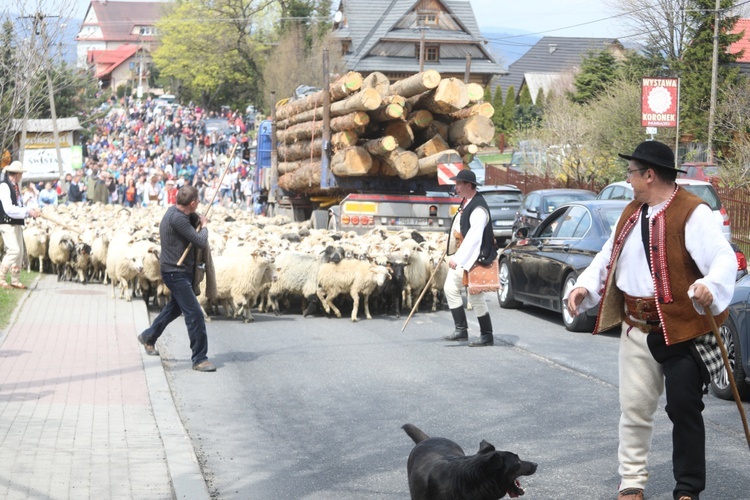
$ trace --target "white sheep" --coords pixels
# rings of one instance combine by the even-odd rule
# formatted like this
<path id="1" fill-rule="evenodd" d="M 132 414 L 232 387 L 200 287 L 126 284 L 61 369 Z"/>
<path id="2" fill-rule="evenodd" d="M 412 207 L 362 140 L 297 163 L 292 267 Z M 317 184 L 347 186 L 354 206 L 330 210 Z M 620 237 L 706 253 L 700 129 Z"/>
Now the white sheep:
<path id="1" fill-rule="evenodd" d="M 302 316 L 308 315 L 311 298 L 317 299 L 317 276 L 321 261 L 313 256 L 297 252 L 283 252 L 275 260 L 276 268 L 279 278 L 271 284 L 269 291 L 269 308 L 280 314 L 279 301 L 282 297 L 286 299 L 300 298 L 302 302 Z"/>
<path id="2" fill-rule="evenodd" d="M 403 256 L 403 261 L 408 264 L 405 268 L 405 278 L 403 294 L 403 306 L 407 309 L 411 309 L 415 298 L 419 296 L 426 285 L 431 272 L 430 261 L 429 256 L 422 246 L 411 238 L 400 243 L 396 247 L 397 251 L 401 252 Z"/>
<path id="3" fill-rule="evenodd" d="M 135 255 L 131 244 L 133 243 L 131 235 L 126 233 L 116 233 L 111 240 L 107 254 L 106 273 L 112 284 L 112 297 L 116 298 L 116 288 L 120 287 L 120 299 L 125 295 L 126 300 L 130 301 L 133 294 L 133 289 L 131 289 L 131 284 L 143 270 L 143 254 Z"/>
<path id="4" fill-rule="evenodd" d="M 346 259 L 338 263 L 328 263 L 321 265 L 318 274 L 318 287 L 317 294 L 327 314 L 332 310 L 339 319 L 341 314 L 338 308 L 332 302 L 338 295 L 348 293 L 354 302 L 351 316 L 353 323 L 357 321 L 360 298 L 360 293 L 364 300 L 365 317 L 372 320 L 369 309 L 369 297 L 376 288 L 383 285 L 385 280 L 389 278 L 389 273 L 387 267 L 374 265 L 366 261 Z"/>
<path id="5" fill-rule="evenodd" d="M 58 277 L 58 281 L 61 281 L 65 276 L 67 266 L 70 260 L 71 254 L 75 246 L 75 237 L 69 231 L 62 229 L 56 229 L 50 235 L 48 253 L 54 271 Z"/>
<path id="6" fill-rule="evenodd" d="M 28 258 L 28 262 L 27 271 L 31 272 L 31 265 L 32 261 L 38 261 L 39 272 L 43 272 L 44 268 L 44 260 L 47 258 L 49 242 L 49 232 L 37 226 L 32 226 L 23 231 L 24 242 Z"/>
<path id="7" fill-rule="evenodd" d="M 105 234 L 100 234 L 94 238 L 91 244 L 91 278 L 102 282 L 102 284 L 107 284 L 106 267 L 108 247 L 109 247 L 109 237 Z"/>

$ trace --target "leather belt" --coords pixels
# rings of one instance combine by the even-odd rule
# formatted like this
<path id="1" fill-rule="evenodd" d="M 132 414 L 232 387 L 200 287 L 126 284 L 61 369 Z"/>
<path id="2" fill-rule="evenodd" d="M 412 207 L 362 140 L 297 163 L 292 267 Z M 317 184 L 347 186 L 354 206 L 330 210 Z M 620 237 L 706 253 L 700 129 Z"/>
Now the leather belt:
<path id="1" fill-rule="evenodd" d="M 662 327 L 654 298 L 635 297 L 624 294 L 626 314 L 624 320 L 629 326 L 638 328 L 647 333 L 662 333 Z"/>

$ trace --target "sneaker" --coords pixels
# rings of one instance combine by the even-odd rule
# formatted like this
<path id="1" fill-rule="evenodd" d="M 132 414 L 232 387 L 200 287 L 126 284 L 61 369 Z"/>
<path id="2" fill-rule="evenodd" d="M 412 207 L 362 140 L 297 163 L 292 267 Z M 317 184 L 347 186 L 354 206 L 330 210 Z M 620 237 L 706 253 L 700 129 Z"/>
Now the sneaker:
<path id="1" fill-rule="evenodd" d="M 192 369 L 197 371 L 204 372 L 212 372 L 216 371 L 216 367 L 213 364 L 206 360 L 197 364 L 193 365 Z"/>
<path id="2" fill-rule="evenodd" d="M 618 496 L 618 500 L 644 500 L 644 490 L 639 488 L 627 488 L 620 491 Z"/>
<path id="3" fill-rule="evenodd" d="M 159 351 L 155 348 L 154 344 L 147 344 L 143 336 L 144 334 L 142 333 L 137 336 L 139 342 L 144 346 L 145 351 L 148 355 L 152 355 L 154 356 L 159 355 Z"/>

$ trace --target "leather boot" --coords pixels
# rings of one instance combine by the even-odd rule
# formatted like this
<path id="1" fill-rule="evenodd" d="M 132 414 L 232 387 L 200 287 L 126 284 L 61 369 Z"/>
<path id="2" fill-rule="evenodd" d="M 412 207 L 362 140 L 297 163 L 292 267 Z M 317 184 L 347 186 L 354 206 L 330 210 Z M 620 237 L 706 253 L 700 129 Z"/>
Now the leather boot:
<path id="1" fill-rule="evenodd" d="M 490 346 L 494 345 L 494 340 L 491 320 L 489 312 L 483 316 L 477 318 L 480 326 L 480 339 L 476 342 L 470 342 L 469 345 L 471 347 L 477 347 Z"/>
<path id="2" fill-rule="evenodd" d="M 460 308 L 450 309 L 453 316 L 455 327 L 454 332 L 450 335 L 443 337 L 444 340 L 453 341 L 461 341 L 468 340 L 468 328 L 466 315 L 463 307 L 458 307 Z"/>

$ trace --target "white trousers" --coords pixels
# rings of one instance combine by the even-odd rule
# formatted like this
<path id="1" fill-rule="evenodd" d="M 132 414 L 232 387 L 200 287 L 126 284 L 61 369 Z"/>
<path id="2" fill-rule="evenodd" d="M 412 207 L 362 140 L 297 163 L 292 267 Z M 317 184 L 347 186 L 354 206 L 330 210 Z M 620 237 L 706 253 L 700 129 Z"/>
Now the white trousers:
<path id="1" fill-rule="evenodd" d="M 23 237 L 23 226 L 19 225 L 5 224 L 0 224 L 0 233 L 2 236 L 5 248 L 5 254 L 2 260 L 2 267 L 6 271 L 14 267 L 18 268 L 22 267 L 24 242 Z"/>
<path id="2" fill-rule="evenodd" d="M 465 288 L 463 285 L 463 270 L 459 268 L 455 269 L 449 269 L 444 287 L 444 291 L 450 309 L 455 309 L 463 306 L 463 302 L 461 293 Z M 468 300 L 477 316 L 481 317 L 488 313 L 488 309 L 485 297 L 485 293 L 476 294 L 472 295 L 467 293 Z"/>
<path id="3" fill-rule="evenodd" d="M 662 367 L 654 358 L 649 349 L 647 342 L 647 334 L 636 328 L 629 328 L 624 324 L 620 340 L 619 359 L 619 396 L 621 411 L 619 426 L 619 445 L 618 454 L 621 483 L 619 489 L 634 488 L 644 489 L 648 478 L 647 459 L 652 443 L 654 416 L 660 396 L 664 390 L 664 375 Z"/>

